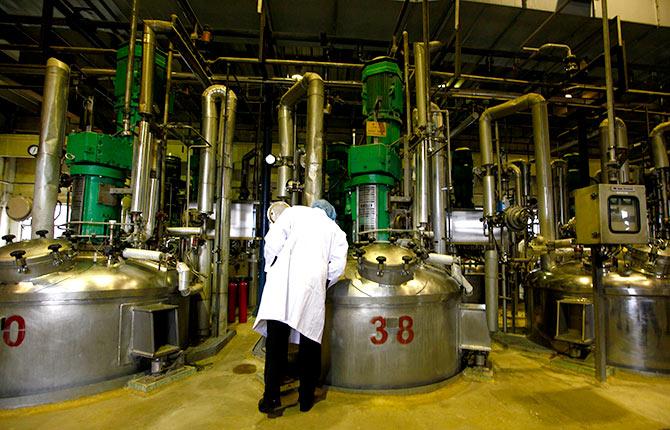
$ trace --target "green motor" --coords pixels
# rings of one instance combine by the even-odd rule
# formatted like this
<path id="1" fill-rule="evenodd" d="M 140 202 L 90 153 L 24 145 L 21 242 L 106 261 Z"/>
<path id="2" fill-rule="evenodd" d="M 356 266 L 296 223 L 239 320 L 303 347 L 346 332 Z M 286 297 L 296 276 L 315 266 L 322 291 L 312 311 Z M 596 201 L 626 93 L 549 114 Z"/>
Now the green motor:
<path id="1" fill-rule="evenodd" d="M 352 235 L 355 241 L 364 238 L 359 236 L 362 232 L 390 228 L 390 207 L 389 198 L 391 191 L 402 175 L 401 160 L 397 149 L 400 142 L 404 101 L 402 76 L 398 65 L 392 58 L 380 57 L 366 64 L 362 73 L 363 88 L 362 93 L 363 113 L 366 118 L 366 137 L 364 145 L 353 146 L 349 149 L 348 166 L 350 179 L 347 184 L 349 197 L 348 210 L 353 221 Z M 389 235 L 386 231 L 368 234 L 380 240 L 387 240 Z"/>

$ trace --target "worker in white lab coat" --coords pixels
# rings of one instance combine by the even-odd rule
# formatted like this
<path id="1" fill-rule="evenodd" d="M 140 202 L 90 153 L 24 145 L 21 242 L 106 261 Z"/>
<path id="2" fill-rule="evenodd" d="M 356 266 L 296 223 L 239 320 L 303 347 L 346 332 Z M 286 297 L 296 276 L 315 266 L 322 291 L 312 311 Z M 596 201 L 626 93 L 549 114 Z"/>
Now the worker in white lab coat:
<path id="1" fill-rule="evenodd" d="M 288 342 L 299 343 L 300 386 L 299 393 L 300 411 L 308 411 L 314 403 L 314 393 L 320 372 L 320 346 L 324 329 L 326 289 L 336 282 L 345 269 L 348 246 L 345 234 L 334 221 L 336 214 L 331 204 L 324 200 L 316 200 L 312 207 L 298 206 L 287 208 L 271 226 L 265 238 L 264 257 L 267 276 L 254 329 L 266 337 L 265 390 L 263 397 L 259 402 L 259 411 L 266 413 L 273 413 L 281 408 L 280 395 L 280 386 L 286 370 L 288 351 Z"/>

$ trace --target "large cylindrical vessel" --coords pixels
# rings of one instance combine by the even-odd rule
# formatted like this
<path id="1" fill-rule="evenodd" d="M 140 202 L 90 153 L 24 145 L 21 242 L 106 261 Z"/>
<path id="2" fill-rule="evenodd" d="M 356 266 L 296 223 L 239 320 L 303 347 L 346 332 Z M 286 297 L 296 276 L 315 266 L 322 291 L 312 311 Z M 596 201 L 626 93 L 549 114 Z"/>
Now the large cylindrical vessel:
<path id="1" fill-rule="evenodd" d="M 614 366 L 649 372 L 670 373 L 670 284 L 667 279 L 670 274 L 670 252 L 651 249 L 645 246 L 631 246 L 629 260 L 633 269 L 626 272 L 609 271 L 603 279 L 605 296 L 607 363 Z M 580 261 L 572 261 L 554 267 L 551 272 L 537 271 L 531 275 L 527 301 L 527 314 L 530 338 L 562 352 L 580 352 L 584 356 L 593 342 L 593 318 L 591 268 Z"/>
<path id="2" fill-rule="evenodd" d="M 460 290 L 455 281 L 442 269 L 426 264 L 409 249 L 387 243 L 376 243 L 364 247 L 365 255 L 349 259 L 345 273 L 345 278 L 330 289 L 328 294 L 326 327 L 324 333 L 324 352 L 327 383 L 336 387 L 367 390 L 397 389 L 427 385 L 447 379 L 460 371 L 460 360 L 458 331 Z"/>
<path id="3" fill-rule="evenodd" d="M 0 347 L 0 406 L 21 406 L 63 399 L 98 390 L 76 391 L 81 387 L 116 379 L 142 370 L 147 366 L 133 352 L 133 310 L 145 305 L 176 305 L 177 323 L 173 328 L 177 333 L 179 346 L 185 346 L 187 334 L 187 302 L 176 294 L 177 273 L 155 263 L 132 260 L 110 261 L 102 255 L 76 253 L 66 240 L 37 239 L 10 244 L 0 248 L 0 315 L 3 319 Z"/>

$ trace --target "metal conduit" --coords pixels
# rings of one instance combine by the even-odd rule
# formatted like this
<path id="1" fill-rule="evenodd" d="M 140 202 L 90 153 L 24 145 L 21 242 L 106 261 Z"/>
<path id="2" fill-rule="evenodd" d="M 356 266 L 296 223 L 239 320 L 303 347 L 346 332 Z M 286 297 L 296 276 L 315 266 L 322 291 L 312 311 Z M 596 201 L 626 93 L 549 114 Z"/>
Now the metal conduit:
<path id="1" fill-rule="evenodd" d="M 492 168 L 495 164 L 491 130 L 493 121 L 531 108 L 532 113 L 533 131 L 537 175 L 538 213 L 540 224 L 540 233 L 548 242 L 556 239 L 556 231 L 554 223 L 553 190 L 550 161 L 550 150 L 548 116 L 546 100 L 540 94 L 530 93 L 502 104 L 489 108 L 482 113 L 479 124 L 480 148 L 482 165 L 486 170 L 483 183 L 484 205 L 484 218 L 491 219 L 496 215 L 495 206 L 495 188 Z M 497 331 L 498 323 L 498 288 L 497 277 L 487 275 L 485 284 L 487 317 L 490 332 Z M 497 275 L 497 251 L 490 249 L 485 254 L 485 264 L 487 271 L 495 266 Z M 552 257 L 545 254 L 542 258 L 542 266 L 546 271 L 552 267 Z M 494 246 L 493 237 L 490 236 L 491 246 Z"/>
<path id="2" fill-rule="evenodd" d="M 650 136 L 652 155 L 655 169 L 670 168 L 670 163 L 668 160 L 667 150 L 664 137 L 664 133 L 670 130 L 670 121 L 658 125 L 651 131 Z"/>
<path id="3" fill-rule="evenodd" d="M 290 135 L 288 130 L 292 130 L 292 114 L 294 107 L 306 93 L 307 99 L 306 161 L 303 204 L 310 206 L 314 200 L 321 198 L 323 186 L 323 169 L 322 163 L 324 146 L 323 142 L 324 92 L 324 82 L 320 75 L 312 72 L 306 72 L 281 98 L 279 104 L 279 129 L 282 134 L 279 145 L 283 145 L 282 152 L 288 145 L 292 146 L 293 139 L 289 139 Z M 279 182 L 278 189 L 286 185 Z M 280 176 L 280 180 L 284 180 L 285 176 Z M 286 175 L 286 169 L 281 174 Z"/>
<path id="4" fill-rule="evenodd" d="M 417 115 L 417 125 L 420 131 L 424 135 L 419 144 L 417 149 L 415 170 L 416 178 L 414 200 L 416 218 L 414 222 L 415 227 L 428 226 L 430 203 L 430 166 L 428 158 L 429 150 L 429 140 L 427 135 L 429 106 L 427 103 L 427 98 L 426 71 L 427 67 L 426 60 L 426 47 L 421 43 L 414 43 L 415 69 L 415 76 Z"/>
<path id="5" fill-rule="evenodd" d="M 432 226 L 434 234 L 435 251 L 440 254 L 445 254 L 447 249 L 446 234 L 446 216 L 447 200 L 446 191 L 447 183 L 446 176 L 447 172 L 445 155 L 442 150 L 432 154 L 431 163 L 433 192 L 432 201 Z M 435 130 L 442 130 L 444 123 L 444 119 L 442 114 L 439 110 L 439 106 L 435 103 L 431 103 L 431 111 L 433 126 Z"/>
<path id="6" fill-rule="evenodd" d="M 293 106 L 279 104 L 278 120 L 280 153 L 277 184 L 277 197 L 284 200 L 289 199 L 289 193 L 287 189 L 287 184 L 293 177 L 293 170 L 295 167 L 293 164 L 294 153 L 295 149 L 294 144 L 294 136 L 293 132 L 294 126 L 293 115 L 294 113 Z"/>
<path id="7" fill-rule="evenodd" d="M 617 117 L 615 120 L 615 136 L 616 142 L 612 143 L 609 140 L 609 122 L 607 118 L 602 121 L 599 126 L 601 158 L 601 183 L 628 183 L 630 179 L 629 162 L 619 163 L 623 160 L 627 158 L 628 148 L 627 128 L 623 120 Z M 615 160 L 614 165 L 609 160 Z"/>
<path id="8" fill-rule="evenodd" d="M 36 231 L 47 230 L 47 237 L 53 237 L 54 223 L 54 214 L 59 192 L 61 157 L 65 136 L 67 107 L 69 88 L 69 79 L 70 69 L 68 65 L 54 58 L 50 58 L 47 62 L 41 111 L 39 147 L 36 162 L 36 173 L 34 187 L 32 215 L 32 237 L 37 238 Z"/>

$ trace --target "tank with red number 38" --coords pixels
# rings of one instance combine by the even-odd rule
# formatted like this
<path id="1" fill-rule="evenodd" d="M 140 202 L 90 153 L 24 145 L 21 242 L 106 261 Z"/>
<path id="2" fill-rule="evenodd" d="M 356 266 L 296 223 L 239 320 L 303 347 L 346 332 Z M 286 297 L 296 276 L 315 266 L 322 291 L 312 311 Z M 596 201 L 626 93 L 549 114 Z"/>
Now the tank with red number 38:
<path id="1" fill-rule="evenodd" d="M 423 386 L 447 379 L 460 371 L 459 331 L 459 305 L 461 301 L 461 291 L 457 282 L 443 269 L 428 264 L 412 249 L 385 242 L 377 242 L 356 250 L 348 262 L 343 279 L 329 289 L 323 354 L 327 383 L 334 386 L 353 389 L 372 390 L 396 389 Z"/>

